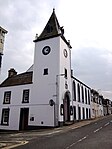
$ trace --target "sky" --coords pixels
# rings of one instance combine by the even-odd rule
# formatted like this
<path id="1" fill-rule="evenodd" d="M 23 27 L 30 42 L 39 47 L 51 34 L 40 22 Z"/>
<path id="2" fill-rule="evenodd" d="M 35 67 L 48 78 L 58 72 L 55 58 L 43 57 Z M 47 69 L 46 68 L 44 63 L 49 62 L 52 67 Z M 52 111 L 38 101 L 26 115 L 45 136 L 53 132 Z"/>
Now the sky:
<path id="1" fill-rule="evenodd" d="M 59 22 L 60 26 L 64 26 L 66 40 L 70 40 L 72 47 L 71 51 L 72 53 L 72 68 L 74 71 L 74 76 L 92 88 L 96 90 L 106 98 L 112 99 L 112 10 L 111 8 L 112 4 L 112 0 L 68 0 L 26 0 L 0 0 L 0 25 L 8 31 L 8 34 L 6 34 L 4 50 L 4 54 L 2 64 L 2 71 L 0 77 L 0 82 L 7 78 L 7 73 L 10 68 L 15 68 L 18 73 L 24 72 L 33 64 L 34 50 L 34 45 L 33 41 L 35 38 L 36 33 L 40 34 L 45 26 L 51 14 L 52 14 L 53 8 L 55 8 L 55 12 Z"/>

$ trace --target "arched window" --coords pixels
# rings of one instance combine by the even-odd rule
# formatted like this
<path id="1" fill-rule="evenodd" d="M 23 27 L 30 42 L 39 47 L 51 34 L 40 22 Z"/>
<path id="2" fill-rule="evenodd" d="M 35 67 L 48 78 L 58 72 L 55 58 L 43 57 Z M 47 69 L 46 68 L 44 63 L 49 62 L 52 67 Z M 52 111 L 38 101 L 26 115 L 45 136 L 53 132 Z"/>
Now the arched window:
<path id="1" fill-rule="evenodd" d="M 88 108 L 86 108 L 86 119 L 88 119 Z"/>
<path id="2" fill-rule="evenodd" d="M 81 120 L 81 107 L 78 107 L 78 120 Z"/>
<path id="3" fill-rule="evenodd" d="M 90 106 L 90 93 L 88 89 L 88 103 Z"/>
<path id="4" fill-rule="evenodd" d="M 85 87 L 85 102 L 87 105 L 87 89 Z"/>
<path id="5" fill-rule="evenodd" d="M 83 106 L 82 110 L 83 116 L 83 121 L 85 118 L 85 108 Z"/>
<path id="6" fill-rule="evenodd" d="M 73 100 L 76 101 L 76 85 L 74 80 L 73 83 Z"/>
<path id="7" fill-rule="evenodd" d="M 78 82 L 77 86 L 78 98 L 79 103 L 80 101 L 80 86 Z"/>
<path id="8" fill-rule="evenodd" d="M 83 86 L 81 86 L 82 96 L 82 101 L 84 104 L 84 93 Z"/>

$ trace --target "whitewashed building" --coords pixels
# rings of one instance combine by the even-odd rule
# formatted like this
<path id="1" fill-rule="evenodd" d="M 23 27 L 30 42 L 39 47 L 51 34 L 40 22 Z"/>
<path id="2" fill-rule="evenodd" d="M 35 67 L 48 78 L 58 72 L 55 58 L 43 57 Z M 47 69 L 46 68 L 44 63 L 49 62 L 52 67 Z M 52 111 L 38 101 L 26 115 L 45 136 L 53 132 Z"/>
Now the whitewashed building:
<path id="1" fill-rule="evenodd" d="M 21 74 L 17 74 L 17 73 L 14 69 L 10 69 L 7 79 L 1 83 L 0 88 L 0 118 L 1 122 L 0 125 L 0 129 L 15 130 L 21 130 L 39 127 L 40 126 L 49 126 L 54 127 L 62 125 L 68 122 L 73 122 L 77 120 L 91 119 L 91 88 L 86 85 L 74 77 L 71 71 L 71 47 L 70 43 L 64 36 L 64 29 L 60 26 L 55 13 L 54 9 L 53 12 L 44 29 L 42 33 L 34 40 L 35 44 L 34 65 L 25 72 Z"/>
<path id="2" fill-rule="evenodd" d="M 89 87 L 85 84 L 76 78 L 72 76 L 72 97 L 73 103 L 74 115 L 73 113 L 74 117 L 74 120 L 81 120 L 90 119 L 91 117 L 91 111 L 90 107 L 91 101 L 91 88 Z"/>
<path id="3" fill-rule="evenodd" d="M 91 92 L 91 118 L 95 118 L 99 117 L 104 116 L 103 102 L 103 96 L 102 95 L 98 95 L 100 94 L 95 90 L 92 89 Z"/>
<path id="4" fill-rule="evenodd" d="M 2 58 L 4 49 L 4 45 L 5 35 L 7 32 L 5 29 L 0 26 L 0 75 L 1 73 L 1 72 Z"/>

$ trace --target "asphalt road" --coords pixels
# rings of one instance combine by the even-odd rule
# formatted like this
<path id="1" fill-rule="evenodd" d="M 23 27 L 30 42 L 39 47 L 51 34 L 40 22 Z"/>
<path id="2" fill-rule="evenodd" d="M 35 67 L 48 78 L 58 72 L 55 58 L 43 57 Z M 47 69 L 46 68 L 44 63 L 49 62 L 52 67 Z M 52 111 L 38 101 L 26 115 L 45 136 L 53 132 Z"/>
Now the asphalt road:
<path id="1" fill-rule="evenodd" d="M 111 115 L 97 121 L 89 124 L 85 126 L 80 127 L 76 129 L 75 125 L 70 125 L 72 126 L 68 127 L 70 129 L 64 129 L 64 131 L 60 128 L 55 131 L 56 132 L 52 131 L 43 135 L 37 136 L 30 140 L 29 143 L 26 144 L 15 148 L 18 149 L 112 149 L 112 115 Z"/>
<path id="2" fill-rule="evenodd" d="M 42 129 L 30 131 L 16 132 L 10 131 L 12 132 L 0 132 L 0 148 L 7 149 L 15 148 L 20 149 L 25 149 L 27 148 L 32 149 L 30 148 L 36 149 L 34 148 L 43 149 L 51 149 L 49 148 L 57 149 L 61 148 L 62 149 L 70 149 L 74 148 L 79 149 L 77 148 L 84 149 L 93 149 L 91 148 L 100 149 L 112 149 L 112 145 L 111 141 L 112 135 L 112 115 L 109 116 L 100 118 L 100 120 L 91 120 L 79 122 L 69 126 L 67 126 L 51 129 Z"/>

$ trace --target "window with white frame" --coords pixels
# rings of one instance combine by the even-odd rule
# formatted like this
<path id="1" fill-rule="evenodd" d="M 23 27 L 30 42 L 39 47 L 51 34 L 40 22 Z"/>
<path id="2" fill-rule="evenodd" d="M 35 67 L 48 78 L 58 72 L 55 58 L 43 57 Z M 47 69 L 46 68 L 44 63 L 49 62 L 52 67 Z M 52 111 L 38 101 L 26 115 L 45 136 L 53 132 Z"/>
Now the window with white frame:
<path id="1" fill-rule="evenodd" d="M 6 109 L 2 109 L 2 114 L 1 125 L 9 125 L 9 115 L 10 109 L 8 108 L 4 108 Z"/>
<path id="2" fill-rule="evenodd" d="M 25 89 L 27 90 L 23 90 L 23 96 L 22 103 L 29 103 L 29 89 Z"/>
<path id="3" fill-rule="evenodd" d="M 4 93 L 4 97 L 3 104 L 10 104 L 11 96 L 11 91 L 7 91 Z"/>

